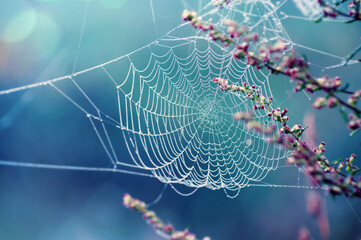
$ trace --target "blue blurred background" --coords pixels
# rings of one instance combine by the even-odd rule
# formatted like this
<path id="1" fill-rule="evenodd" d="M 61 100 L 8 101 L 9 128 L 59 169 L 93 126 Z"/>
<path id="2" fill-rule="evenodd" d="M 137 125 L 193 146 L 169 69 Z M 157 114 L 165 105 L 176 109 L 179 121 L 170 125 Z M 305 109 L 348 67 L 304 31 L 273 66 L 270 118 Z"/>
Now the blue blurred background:
<path id="1" fill-rule="evenodd" d="M 156 30 L 154 24 L 149 0 L 11 0 L 0 2 L 0 91 L 62 76 L 103 63 L 146 45 L 180 24 L 180 16 L 184 8 L 197 9 L 208 2 L 172 0 L 153 0 Z M 159 239 L 150 226 L 146 225 L 140 216 L 122 206 L 122 196 L 126 192 L 147 202 L 153 202 L 165 186 L 156 179 L 119 173 L 91 171 L 78 171 L 0 166 L 0 239 Z M 287 188 L 264 188 L 258 187 L 242 189 L 236 199 L 228 199 L 224 192 L 201 189 L 189 197 L 180 196 L 168 187 L 160 201 L 152 207 L 161 218 L 174 224 L 177 229 L 189 228 L 200 237 L 208 235 L 214 239 L 295 239 L 299 228 L 307 226 L 316 240 L 321 238 L 315 220 L 306 212 L 305 201 L 307 190 Z M 41 87 L 25 91 L 0 96 L 0 160 L 20 162 L 110 167 L 109 161 L 87 118 L 51 87 Z M 325 110 L 318 112 L 311 110 L 311 102 L 305 94 L 292 94 L 292 83 L 287 79 L 271 78 L 271 84 L 274 95 L 289 108 L 294 122 L 301 122 L 307 110 L 315 113 L 319 140 L 327 141 L 328 158 L 335 159 L 355 153 L 361 156 L 360 145 L 361 140 L 360 133 L 350 137 L 345 125 L 337 112 Z M 315 24 L 311 21 L 288 18 L 281 21 L 293 42 L 344 57 L 359 44 L 361 31 L 360 24 L 346 24 L 334 22 Z M 361 235 L 361 201 L 341 197 L 333 199 L 327 195 L 327 208 L 331 229 L 331 239 L 359 239 Z M 351 84 L 351 88 L 360 88 L 361 67 L 357 64 L 328 70 L 327 74 L 340 76 Z M 297 184 L 298 171 L 284 169 L 270 174 L 269 178 L 281 184 Z M 323 66 L 341 63 L 336 59 L 301 48 L 300 52 L 306 54 L 311 62 Z M 288 15 L 303 16 L 291 0 L 281 8 Z M 121 156 L 124 162 L 129 161 L 129 154 L 124 146 Z M 315 75 L 325 74 L 318 67 L 314 64 L 313 69 Z M 301 182 L 307 183 L 306 178 L 300 173 Z M 358 159 L 356 165 L 361 165 Z"/>

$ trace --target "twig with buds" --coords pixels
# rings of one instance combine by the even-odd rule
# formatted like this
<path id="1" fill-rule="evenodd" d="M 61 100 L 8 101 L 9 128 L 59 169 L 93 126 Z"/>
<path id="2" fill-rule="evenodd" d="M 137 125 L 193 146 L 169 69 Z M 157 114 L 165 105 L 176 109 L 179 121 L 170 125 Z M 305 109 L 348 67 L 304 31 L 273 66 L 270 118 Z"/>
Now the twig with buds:
<path id="1" fill-rule="evenodd" d="M 257 52 L 253 52 L 249 50 L 251 45 L 259 41 L 258 33 L 250 33 L 247 26 L 239 26 L 236 22 L 229 20 L 225 20 L 224 23 L 227 27 L 227 35 L 215 28 L 212 24 L 208 24 L 199 19 L 194 11 L 184 10 L 181 18 L 185 21 L 189 21 L 193 27 L 209 32 L 209 36 L 215 41 L 220 41 L 226 47 L 233 44 L 235 48 L 233 56 L 236 59 L 246 59 L 248 64 L 258 69 L 266 68 L 273 74 L 280 74 L 289 77 L 296 82 L 296 87 L 293 89 L 297 92 L 305 90 L 311 93 L 318 91 L 323 91 L 327 97 L 317 99 L 313 106 L 317 109 L 327 106 L 331 108 L 339 106 L 343 109 L 349 109 L 351 112 L 348 120 L 348 127 L 352 130 L 357 130 L 361 128 L 361 111 L 357 106 L 360 96 L 361 89 L 355 92 L 347 90 L 348 85 L 342 86 L 341 77 L 330 78 L 326 75 L 319 78 L 312 77 L 309 71 L 309 64 L 305 59 L 297 56 L 294 48 L 283 55 L 288 48 L 287 44 L 281 40 L 274 43 L 261 45 Z M 222 79 L 218 79 L 218 83 L 220 84 L 221 90 L 243 91 L 242 87 L 233 85 L 229 85 L 227 80 Z M 349 96 L 346 102 L 338 95 L 345 94 Z M 262 108 L 262 103 L 258 106 Z"/>
<path id="2" fill-rule="evenodd" d="M 173 226 L 170 224 L 166 224 L 158 217 L 154 211 L 151 211 L 147 209 L 145 202 L 139 200 L 132 197 L 127 193 L 125 193 L 123 199 L 123 205 L 128 208 L 132 209 L 142 214 L 147 223 L 153 226 L 153 228 L 157 231 L 159 231 L 169 237 L 169 239 L 174 240 L 196 240 L 196 238 L 195 234 L 189 232 L 189 230 L 187 229 L 180 231 L 175 230 Z M 203 240 L 212 240 L 208 237 L 204 237 Z"/>
<path id="3" fill-rule="evenodd" d="M 309 92 L 322 91 L 328 94 L 325 98 L 318 98 L 313 105 L 317 109 L 327 106 L 331 108 L 338 106 L 342 106 L 349 109 L 354 112 L 350 116 L 348 124 L 349 128 L 355 130 L 361 128 L 360 110 L 357 107 L 357 103 L 360 97 L 361 90 L 354 92 L 350 92 L 345 87 L 341 87 L 341 80 L 339 77 L 331 78 L 324 76 L 320 78 L 315 78 L 310 75 L 308 68 L 308 64 L 303 58 L 297 57 L 296 52 L 293 50 L 283 56 L 280 54 L 287 50 L 287 44 L 282 41 L 278 41 L 272 45 L 262 45 L 256 53 L 249 50 L 250 44 L 258 41 L 258 37 L 257 33 L 249 33 L 247 26 L 240 26 L 234 21 L 227 20 L 223 23 L 228 27 L 226 35 L 211 24 L 207 24 L 198 18 L 196 13 L 193 11 L 184 10 L 181 18 L 185 21 L 190 21 L 193 26 L 204 31 L 209 31 L 209 36 L 215 41 L 220 40 L 226 48 L 233 43 L 236 47 L 233 57 L 237 59 L 246 58 L 249 65 L 253 66 L 257 69 L 266 68 L 270 70 L 272 74 L 280 74 L 288 76 L 296 82 L 295 92 L 297 92 L 304 89 Z M 303 165 L 308 173 L 312 176 L 316 184 L 325 184 L 331 194 L 336 195 L 342 194 L 349 197 L 357 197 L 361 198 L 361 179 L 355 180 L 354 175 L 360 170 L 352 164 L 356 155 L 352 155 L 344 163 L 339 160 L 331 162 L 324 156 L 325 147 L 325 143 L 321 143 L 318 148 L 311 150 L 304 141 L 300 140 L 305 129 L 300 125 L 295 125 L 291 128 L 286 124 L 289 119 L 287 115 L 288 109 L 272 109 L 271 104 L 271 98 L 267 98 L 254 86 L 249 87 L 246 82 L 240 86 L 229 84 L 227 79 L 219 78 L 214 78 L 213 81 L 219 84 L 222 91 L 226 91 L 239 92 L 244 94 L 251 100 L 255 102 L 253 110 L 265 110 L 270 118 L 282 125 L 278 132 L 275 131 L 276 127 L 274 125 L 268 126 L 254 120 L 252 112 L 244 113 L 236 113 L 233 117 L 237 120 L 242 120 L 246 122 L 247 128 L 269 135 L 269 142 L 278 144 L 291 151 L 291 155 L 288 159 L 289 164 Z M 340 93 L 351 95 L 346 103 L 338 95 Z M 242 42 L 237 44 L 236 39 L 242 38 Z"/>
<path id="4" fill-rule="evenodd" d="M 348 0 L 342 0 L 337 2 L 333 5 L 332 5 L 327 2 L 323 0 L 318 0 L 319 5 L 324 8 L 323 13 L 323 15 L 317 22 L 321 21 L 324 17 L 336 18 L 338 16 L 342 16 L 347 18 L 351 18 L 352 19 L 346 23 L 349 23 L 357 21 L 361 21 L 361 17 L 360 0 L 352 0 L 346 1 Z M 347 2 L 348 2 L 348 13 L 344 12 L 339 9 L 339 6 Z"/>
<path id="5" fill-rule="evenodd" d="M 344 195 L 348 197 L 354 197 L 361 198 L 361 177 L 356 179 L 355 175 L 361 170 L 358 167 L 354 166 L 355 155 L 353 154 L 344 161 L 340 159 L 331 162 L 324 156 L 325 148 L 325 143 L 323 142 L 316 148 L 312 151 L 305 141 L 299 140 L 304 130 L 300 125 L 296 125 L 290 129 L 283 121 L 282 123 L 282 127 L 277 133 L 274 126 L 266 126 L 253 119 L 252 112 L 247 113 L 238 113 L 234 115 L 237 120 L 242 120 L 246 123 L 246 127 L 265 134 L 268 135 L 270 144 L 274 143 L 280 145 L 287 150 L 291 152 L 291 156 L 287 159 L 289 164 L 294 164 L 298 166 L 304 166 L 307 173 L 312 177 L 314 182 L 316 185 L 325 184 L 329 192 L 333 195 Z M 281 122 L 280 120 L 276 119 L 274 120 Z"/>

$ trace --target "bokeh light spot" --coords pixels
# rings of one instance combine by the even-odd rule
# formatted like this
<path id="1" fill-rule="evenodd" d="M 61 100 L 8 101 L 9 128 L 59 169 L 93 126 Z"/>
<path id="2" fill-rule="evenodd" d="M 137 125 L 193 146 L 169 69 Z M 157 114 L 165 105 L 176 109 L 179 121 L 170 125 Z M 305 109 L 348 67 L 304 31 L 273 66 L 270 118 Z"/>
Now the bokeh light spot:
<path id="1" fill-rule="evenodd" d="M 41 58 L 45 57 L 45 58 L 54 53 L 58 49 L 59 45 L 59 31 L 57 25 L 50 15 L 42 13 L 38 13 L 38 23 L 33 33 L 32 40 L 32 44 L 34 49 L 36 50 L 37 58 Z"/>
<path id="2" fill-rule="evenodd" d="M 15 16 L 10 22 L 5 29 L 2 35 L 3 40 L 10 43 L 13 43 L 22 41 L 26 39 L 30 36 L 34 29 L 36 25 L 37 21 L 37 13 L 32 9 L 28 9 Z"/>

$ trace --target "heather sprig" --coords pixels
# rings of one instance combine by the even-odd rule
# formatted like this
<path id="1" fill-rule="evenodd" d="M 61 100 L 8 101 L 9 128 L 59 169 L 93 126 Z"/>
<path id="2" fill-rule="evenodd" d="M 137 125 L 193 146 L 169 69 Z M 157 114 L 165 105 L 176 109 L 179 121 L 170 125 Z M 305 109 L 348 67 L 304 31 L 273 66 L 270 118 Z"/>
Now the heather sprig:
<path id="1" fill-rule="evenodd" d="M 254 102 L 253 110 L 262 110 L 266 111 L 268 116 L 273 120 L 282 124 L 280 132 L 293 135 L 294 139 L 299 139 L 299 138 L 305 129 L 300 126 L 302 125 L 295 125 L 292 127 L 287 126 L 287 121 L 289 121 L 289 116 L 287 116 L 288 108 L 281 109 L 280 108 L 272 109 L 271 103 L 273 99 L 272 97 L 266 97 L 258 88 L 257 90 L 255 85 L 250 86 L 244 81 L 241 87 L 233 84 L 228 84 L 228 80 L 219 77 L 212 80 L 217 83 L 222 91 L 226 91 L 239 92 L 243 94 L 245 98 L 246 98 Z M 247 127 L 255 130 L 261 132 L 269 134 L 273 133 L 276 128 L 276 125 L 265 126 L 260 123 L 256 121 L 251 121 L 252 117 L 252 112 L 243 113 L 239 112 L 234 114 L 234 120 L 243 120 L 247 121 Z"/>
<path id="2" fill-rule="evenodd" d="M 323 17 L 336 18 L 337 16 L 341 16 L 352 19 L 347 22 L 348 23 L 349 23 L 357 21 L 361 21 L 361 17 L 360 0 L 352 0 L 346 1 L 348 0 L 342 0 L 335 3 L 331 5 L 331 4 L 324 0 L 318 0 L 319 5 L 324 8 L 323 9 L 323 15 L 317 22 L 321 21 Z M 340 6 L 347 3 L 348 12 L 345 12 L 339 9 Z"/>
<path id="3" fill-rule="evenodd" d="M 233 57 L 238 59 L 246 58 L 247 64 L 259 69 L 266 68 L 274 74 L 281 74 L 287 76 L 296 81 L 295 92 L 305 90 L 311 93 L 322 91 L 328 93 L 326 97 L 317 98 L 313 105 L 317 110 L 325 107 L 334 108 L 338 106 L 350 109 L 352 112 L 349 117 L 348 125 L 350 129 L 361 129 L 360 111 L 357 106 L 361 94 L 361 90 L 352 93 L 342 86 L 341 77 L 331 78 L 326 75 L 317 79 L 311 76 L 308 63 L 304 58 L 298 57 L 295 50 L 288 51 L 288 45 L 282 41 L 278 41 L 272 44 L 261 45 L 257 52 L 250 51 L 250 45 L 259 41 L 258 33 L 250 33 L 247 26 L 239 26 L 236 22 L 229 20 L 223 21 L 227 28 L 227 35 L 199 19 L 194 11 L 185 10 L 182 16 L 183 20 L 190 21 L 193 26 L 209 32 L 209 36 L 215 41 L 219 40 L 226 48 L 231 44 L 235 46 Z M 336 195 L 344 194 L 349 197 L 361 197 L 361 179 L 356 180 L 354 176 L 358 171 L 357 167 L 353 166 L 354 155 L 344 161 L 339 160 L 330 163 L 324 155 L 325 144 L 321 143 L 319 147 L 313 150 L 300 138 L 305 130 L 302 126 L 297 124 L 292 127 L 288 126 L 287 109 L 273 109 L 271 105 L 272 98 L 266 98 L 256 86 L 250 86 L 245 82 L 240 86 L 233 84 L 229 84 L 228 80 L 219 77 L 212 80 L 217 83 L 222 91 L 229 91 L 242 94 L 249 99 L 254 102 L 253 110 L 265 110 L 270 118 L 282 126 L 277 132 L 274 125 L 267 126 L 253 119 L 253 112 L 239 113 L 234 114 L 234 120 L 242 120 L 246 122 L 246 127 L 265 134 L 269 136 L 269 142 L 279 144 L 292 153 L 287 162 L 292 164 L 305 166 L 306 171 L 314 180 L 315 184 L 325 184 L 331 194 Z M 337 95 L 341 93 L 350 95 L 346 103 Z"/>
<path id="4" fill-rule="evenodd" d="M 229 84 L 227 79 L 224 79 L 220 77 L 215 77 L 214 79 L 213 77 L 213 82 L 218 83 L 219 86 L 221 91 L 226 91 L 237 92 L 241 93 L 247 98 L 253 101 L 254 101 L 253 110 L 260 109 L 266 109 L 271 112 L 272 111 L 270 106 L 273 99 L 272 97 L 267 98 L 267 97 L 263 95 L 259 89 L 256 89 L 256 86 L 254 85 L 249 86 L 246 82 L 243 82 L 241 87 L 235 84 Z"/>
<path id="5" fill-rule="evenodd" d="M 331 4 L 324 0 L 317 0 L 318 4 L 323 8 L 323 13 L 321 17 L 316 20 L 316 24 L 320 22 L 325 18 L 335 18 L 339 16 L 342 16 L 349 19 L 346 23 L 350 23 L 354 22 L 361 21 L 361 0 L 343 0 L 337 1 Z M 361 44 L 355 48 L 346 58 L 345 65 L 347 65 L 350 60 L 359 52 L 361 51 Z M 219 8 L 223 8 L 234 0 L 215 0 L 214 5 Z M 340 6 L 347 3 L 348 12 L 340 11 Z M 361 62 L 361 59 L 357 60 Z"/>
<path id="6" fill-rule="evenodd" d="M 268 136 L 270 144 L 276 144 L 280 145 L 291 153 L 287 161 L 289 164 L 293 164 L 299 166 L 304 166 L 305 170 L 312 178 L 316 185 L 324 184 L 332 195 L 344 195 L 348 197 L 356 197 L 361 198 L 361 178 L 356 178 L 355 174 L 361 170 L 354 165 L 355 155 L 353 154 L 345 160 L 341 159 L 331 162 L 324 156 L 325 148 L 325 143 L 323 142 L 316 148 L 312 150 L 307 144 L 306 142 L 300 139 L 304 130 L 300 125 L 296 125 L 290 129 L 284 121 L 282 124 L 282 128 L 275 132 L 275 126 L 266 126 L 253 118 L 251 112 L 246 113 L 239 113 L 235 114 L 235 120 L 244 120 L 247 128 L 260 132 Z M 276 119 L 276 121 L 281 121 Z"/>
<path id="7" fill-rule="evenodd" d="M 316 22 L 321 22 L 323 18 L 329 17 L 330 18 L 335 18 L 339 16 L 342 16 L 351 19 L 345 23 L 350 23 L 358 21 L 361 21 L 361 4 L 360 0 L 341 0 L 336 2 L 332 5 L 329 3 L 323 0 L 318 0 L 319 5 L 324 8 L 323 12 L 323 16 L 319 18 Z M 349 61 L 355 57 L 357 53 L 361 52 L 361 44 L 355 48 L 346 58 L 345 65 L 347 65 Z M 340 6 L 346 4 L 347 4 L 348 12 L 344 12 L 340 10 Z M 361 62 L 361 59 L 357 60 Z"/>
<path id="8" fill-rule="evenodd" d="M 250 46 L 258 42 L 259 38 L 258 33 L 250 33 L 247 26 L 239 26 L 236 22 L 229 20 L 225 20 L 224 24 L 227 28 L 227 34 L 224 34 L 221 30 L 215 29 L 212 24 L 208 24 L 199 19 L 194 11 L 183 10 L 182 19 L 185 21 L 190 21 L 193 26 L 204 31 L 209 31 L 209 36 L 215 41 L 219 41 L 226 47 L 231 45 L 235 46 L 233 57 L 236 59 L 246 59 L 248 65 L 254 66 L 258 70 L 264 68 L 268 69 L 273 74 L 280 74 L 289 77 L 296 82 L 296 87 L 293 89 L 297 92 L 304 90 L 310 93 L 321 91 L 325 93 L 326 97 L 317 99 L 313 105 L 316 109 L 320 109 L 326 106 L 333 108 L 339 106 L 350 110 L 351 112 L 348 121 L 348 127 L 353 130 L 361 129 L 361 121 L 360 117 L 361 111 L 357 106 L 360 96 L 360 90 L 353 92 L 347 90 L 347 86 L 342 87 L 342 82 L 340 77 L 336 77 L 332 78 L 326 75 L 318 78 L 312 77 L 309 71 L 309 64 L 304 58 L 298 57 L 294 49 L 286 52 L 288 44 L 281 40 L 277 41 L 272 44 L 263 44 L 254 52 L 250 50 Z M 249 94 L 241 87 L 234 85 L 229 85 L 227 80 L 219 78 L 212 80 L 219 83 L 222 91 L 231 90 L 235 92 L 240 91 Z M 346 102 L 338 95 L 345 94 L 350 96 Z M 262 102 L 255 107 L 264 109 Z M 250 94 L 252 100 L 255 100 L 254 94 Z"/>
<path id="9" fill-rule="evenodd" d="M 228 5 L 232 0 L 214 0 L 214 6 L 219 8 L 223 8 L 226 6 L 224 5 Z"/>
<path id="10" fill-rule="evenodd" d="M 186 19 L 202 29 L 210 29 L 209 34 L 213 40 L 220 40 L 226 47 L 230 44 L 237 45 L 234 54 L 235 59 L 247 58 L 247 63 L 259 69 L 265 67 L 271 70 L 272 73 L 280 73 L 288 76 L 295 80 L 297 85 L 295 91 L 305 90 L 311 93 L 322 90 L 329 95 L 325 98 L 317 98 L 313 106 L 317 109 L 327 106 L 331 108 L 342 105 L 349 106 L 356 109 L 354 116 L 359 116 L 359 112 L 356 108 L 357 102 L 360 96 L 359 91 L 353 92 L 347 104 L 334 95 L 337 91 L 342 92 L 341 85 L 341 81 L 340 77 L 332 78 L 325 76 L 315 79 L 311 77 L 308 71 L 308 63 L 302 58 L 297 57 L 295 51 L 292 51 L 287 55 L 280 57 L 280 53 L 287 50 L 287 44 L 280 40 L 272 45 L 262 45 L 257 54 L 248 50 L 251 43 L 259 41 L 257 33 L 249 33 L 248 28 L 244 26 L 238 26 L 235 22 L 227 20 L 224 24 L 227 25 L 228 37 L 220 31 L 211 27 L 202 27 L 203 23 L 199 20 L 194 12 L 185 11 Z M 339 183 L 346 182 L 344 173 L 332 166 L 324 156 L 320 150 L 314 151 L 307 147 L 306 143 L 300 140 L 305 128 L 297 124 L 292 127 L 287 125 L 289 118 L 287 115 L 288 109 L 272 109 L 271 103 L 273 98 L 266 98 L 255 85 L 250 86 L 245 82 L 240 86 L 233 84 L 229 84 L 228 80 L 220 77 L 213 79 L 213 82 L 217 83 L 222 91 L 229 91 L 243 94 L 247 98 L 254 102 L 253 110 L 263 110 L 267 111 L 267 115 L 275 121 L 280 123 L 282 126 L 276 134 L 274 125 L 266 126 L 257 121 L 253 120 L 251 112 L 245 113 L 237 113 L 233 116 L 235 120 L 245 120 L 247 128 L 270 135 L 270 142 L 279 144 L 292 152 L 292 156 L 287 160 L 292 164 L 307 166 L 307 172 L 317 180 L 314 181 L 325 183 L 329 185 L 330 192 L 335 195 L 343 193 L 348 196 L 356 196 L 360 197 L 360 189 L 357 182 L 353 181 L 353 187 L 358 187 L 357 189 L 340 188 Z M 361 126 L 358 121 L 359 117 L 352 117 L 348 125 L 352 130 Z M 235 38 L 243 37 L 243 42 L 237 44 Z M 317 163 L 317 169 L 313 166 Z M 329 178 L 328 173 L 333 176 Z M 342 179 L 335 179 L 340 176 Z"/>
<path id="11" fill-rule="evenodd" d="M 127 193 L 125 193 L 123 199 L 123 205 L 128 208 L 132 209 L 142 214 L 147 223 L 153 226 L 153 227 L 156 231 L 160 231 L 164 234 L 168 236 L 170 240 L 196 240 L 196 238 L 195 234 L 191 233 L 190 233 L 188 229 L 186 229 L 182 231 L 178 231 L 170 224 L 166 224 L 158 217 L 154 211 L 151 211 L 147 209 L 145 202 L 139 200 L 134 198 Z M 204 237 L 203 240 L 212 240 L 208 237 Z"/>
<path id="12" fill-rule="evenodd" d="M 336 18 L 337 16 L 341 16 L 352 19 L 347 22 L 348 23 L 349 23 L 357 21 L 361 21 L 361 1 L 359 0 L 344 0 L 336 1 L 335 3 L 331 4 L 324 0 L 317 0 L 319 5 L 324 8 L 323 9 L 323 16 L 315 22 L 319 22 L 323 20 L 322 19 L 327 17 L 332 18 Z M 222 8 L 232 2 L 234 0 L 215 0 L 214 5 L 219 8 Z M 339 7 L 347 2 L 347 6 L 348 10 L 349 11 L 345 12 L 339 9 Z"/>

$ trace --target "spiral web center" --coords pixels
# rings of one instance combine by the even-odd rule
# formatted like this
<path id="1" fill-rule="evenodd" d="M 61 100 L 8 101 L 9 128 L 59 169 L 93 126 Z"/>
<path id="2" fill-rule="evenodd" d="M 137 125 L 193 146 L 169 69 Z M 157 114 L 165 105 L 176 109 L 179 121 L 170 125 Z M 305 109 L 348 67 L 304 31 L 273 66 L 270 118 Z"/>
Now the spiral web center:
<path id="1" fill-rule="evenodd" d="M 287 157 L 287 152 L 267 143 L 267 136 L 247 129 L 242 122 L 234 121 L 232 116 L 237 112 L 245 112 L 252 108 L 252 103 L 244 96 L 237 93 L 223 92 L 211 80 L 215 77 L 222 77 L 237 85 L 245 82 L 250 85 L 254 85 L 267 97 L 273 96 L 270 88 L 268 71 L 257 71 L 242 61 L 233 59 L 231 50 L 220 45 L 201 32 L 195 31 L 187 24 L 183 23 L 155 41 L 128 54 L 91 68 L 62 77 L 21 87 L 0 91 L 0 96 L 40 87 L 53 88 L 87 117 L 108 157 L 111 166 L 93 168 L 84 166 L 72 166 L 1 161 L 0 164 L 18 166 L 81 170 L 110 171 L 154 177 L 165 183 L 184 185 L 196 190 L 201 187 L 213 189 L 223 189 L 232 196 L 236 196 L 241 188 L 252 186 L 288 187 L 299 187 L 301 185 L 279 185 L 262 182 L 269 172 L 278 169 L 280 161 Z M 250 30 L 260 34 L 260 44 L 281 39 L 292 47 L 307 48 L 291 41 L 280 21 L 294 16 L 286 14 L 280 10 L 286 1 L 275 3 L 266 0 L 252 1 L 233 1 L 222 11 L 215 9 L 211 3 L 200 9 L 199 14 L 204 20 L 214 23 L 217 28 L 222 28 L 223 19 L 235 19 L 242 24 L 248 25 Z M 256 111 L 255 116 L 258 121 L 272 125 L 264 111 Z M 112 98 L 114 103 L 112 108 L 103 109 L 102 100 L 104 96 Z M 129 153 L 130 159 L 120 158 L 120 147 L 125 145 Z M 313 49 L 306 48 L 314 52 L 332 57 L 341 62 L 345 59 Z M 315 20 L 310 16 L 296 18 L 309 21 Z M 341 63 L 330 66 L 324 66 L 323 69 L 339 67 Z M 90 91 L 91 87 L 97 91 Z M 253 50 L 260 46 L 256 45 Z"/>

